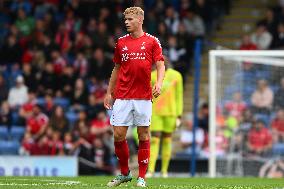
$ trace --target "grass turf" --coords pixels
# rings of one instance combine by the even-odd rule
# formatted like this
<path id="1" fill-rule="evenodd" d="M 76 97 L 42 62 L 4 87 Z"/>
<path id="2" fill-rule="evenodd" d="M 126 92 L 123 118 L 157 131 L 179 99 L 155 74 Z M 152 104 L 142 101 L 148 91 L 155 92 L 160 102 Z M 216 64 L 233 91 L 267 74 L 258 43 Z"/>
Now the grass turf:
<path id="1" fill-rule="evenodd" d="M 202 178 L 169 178 L 165 179 L 159 178 L 154 178 L 150 179 L 147 179 L 147 184 L 149 189 L 224 189 L 280 189 L 284 188 L 284 179 L 270 179 L 248 178 L 220 178 L 216 179 Z M 112 177 L 89 176 L 91 177 L 62 178 L 46 177 L 0 177 L 0 188 L 3 189 L 62 189 L 66 188 L 71 189 L 102 189 L 109 188 L 105 186 L 108 181 L 112 179 Z M 131 181 L 116 188 L 138 188 L 135 186 L 136 182 L 136 178 Z"/>

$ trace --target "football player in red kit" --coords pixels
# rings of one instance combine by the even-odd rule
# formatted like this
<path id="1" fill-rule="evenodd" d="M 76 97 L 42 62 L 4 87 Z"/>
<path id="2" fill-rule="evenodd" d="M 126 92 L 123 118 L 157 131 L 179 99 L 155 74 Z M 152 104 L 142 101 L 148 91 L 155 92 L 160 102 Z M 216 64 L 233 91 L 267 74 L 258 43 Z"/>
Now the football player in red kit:
<path id="1" fill-rule="evenodd" d="M 152 96 L 157 97 L 160 95 L 165 72 L 164 62 L 161 44 L 157 38 L 147 33 L 143 32 L 142 26 L 144 18 L 144 11 L 139 7 L 131 7 L 126 9 L 124 13 L 125 23 L 128 34 L 119 38 L 116 44 L 113 61 L 115 64 L 110 80 L 106 96 L 104 100 L 104 106 L 108 109 L 112 109 L 111 122 L 114 132 L 114 139 L 115 153 L 118 159 L 121 171 L 119 175 L 106 185 L 112 187 L 132 180 L 132 176 L 128 166 L 129 154 L 128 145 L 126 141 L 126 135 L 128 127 L 133 125 L 137 127 L 138 136 L 139 140 L 138 155 L 139 175 L 137 181 L 137 186 L 142 187 L 146 187 L 145 176 L 148 166 L 150 151 L 150 141 L 149 128 L 151 119 L 152 109 Z M 157 68 L 157 80 L 152 90 L 151 85 L 151 70 L 153 63 Z"/>

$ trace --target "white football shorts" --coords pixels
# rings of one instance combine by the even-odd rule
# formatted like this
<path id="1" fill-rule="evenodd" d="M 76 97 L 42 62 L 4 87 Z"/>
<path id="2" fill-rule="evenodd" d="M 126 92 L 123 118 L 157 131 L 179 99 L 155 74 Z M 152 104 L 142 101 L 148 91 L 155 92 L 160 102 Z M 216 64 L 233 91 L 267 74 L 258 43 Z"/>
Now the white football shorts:
<path id="1" fill-rule="evenodd" d="M 152 101 L 150 100 L 136 100 L 132 99 L 128 100 L 116 99 L 113 105 L 111 117 L 110 121 L 112 126 L 150 126 L 152 111 Z"/>

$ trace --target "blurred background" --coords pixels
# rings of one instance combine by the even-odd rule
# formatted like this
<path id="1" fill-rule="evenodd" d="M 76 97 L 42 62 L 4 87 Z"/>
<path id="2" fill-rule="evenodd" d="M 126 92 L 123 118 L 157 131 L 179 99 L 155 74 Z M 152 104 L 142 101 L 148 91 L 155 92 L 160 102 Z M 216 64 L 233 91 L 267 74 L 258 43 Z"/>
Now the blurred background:
<path id="1" fill-rule="evenodd" d="M 109 123 L 109 113 L 103 108 L 103 100 L 113 66 L 112 59 L 116 40 L 126 33 L 123 21 L 123 12 L 126 8 L 134 5 L 143 7 L 145 14 L 144 31 L 158 37 L 164 50 L 174 68 L 182 74 L 184 81 L 184 114 L 181 125 L 174 134 L 173 157 L 170 166 L 170 173 L 187 175 L 192 169 L 192 144 L 195 143 L 194 157 L 194 173 L 208 175 L 208 120 L 209 116 L 208 103 L 208 50 L 217 48 L 226 49 L 256 50 L 279 49 L 284 47 L 284 0 L 146 0 L 142 1 L 104 0 L 0 0 L 0 160 L 0 175 L 4 175 L 11 169 L 11 175 L 36 175 L 34 170 L 19 168 L 19 161 L 15 159 L 12 167 L 3 167 L 3 162 L 12 161 L 7 155 L 16 155 L 20 158 L 33 157 L 43 157 L 58 158 L 57 168 L 62 163 L 60 158 L 68 157 L 78 159 L 78 168 L 75 162 L 70 163 L 79 174 L 102 175 L 115 174 L 118 169 L 113 147 L 112 130 Z M 273 117 L 263 121 L 253 119 L 257 106 L 245 101 L 236 93 L 229 103 L 221 107 L 222 127 L 218 133 L 218 154 L 223 157 L 229 155 L 232 138 L 232 130 L 244 123 L 250 124 L 241 139 L 245 145 L 260 140 L 256 134 L 254 140 L 247 137 L 252 124 L 264 124 L 267 143 L 260 144 L 265 150 L 259 152 L 253 149 L 253 144 L 241 152 L 260 157 L 273 155 L 271 150 L 275 144 L 282 144 L 284 128 L 284 74 L 274 79 L 278 90 L 272 91 L 272 99 L 267 110 L 272 115 L 277 115 L 277 123 L 273 122 Z M 137 146 L 135 138 L 130 130 L 127 137 L 131 152 L 131 166 L 135 167 L 137 163 L 136 152 Z M 59 174 L 47 164 L 45 168 L 51 173 L 44 173 L 39 166 L 38 175 L 55 175 Z M 258 81 L 258 85 L 269 86 L 266 81 Z M 193 118 L 195 114 L 198 120 L 193 130 Z M 280 157 L 284 154 L 284 148 L 280 146 L 282 152 L 276 151 Z M 279 136 L 279 140 L 273 139 L 272 132 Z M 250 91 L 246 99 L 250 99 L 254 91 Z M 194 95 L 197 85 L 199 94 Z M 198 99 L 197 108 L 193 106 Z M 159 160 L 157 170 L 161 166 Z M 258 172 L 252 174 L 258 177 Z M 46 158 L 43 163 L 50 161 Z M 284 165 L 280 172 L 284 172 Z"/>

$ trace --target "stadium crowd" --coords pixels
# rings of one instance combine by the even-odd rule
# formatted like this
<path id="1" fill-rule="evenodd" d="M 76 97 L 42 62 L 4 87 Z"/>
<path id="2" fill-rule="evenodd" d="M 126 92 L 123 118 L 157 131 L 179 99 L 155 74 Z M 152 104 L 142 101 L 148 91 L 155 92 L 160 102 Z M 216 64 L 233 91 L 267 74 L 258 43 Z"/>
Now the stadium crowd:
<path id="1" fill-rule="evenodd" d="M 283 0 L 279 0 L 279 4 L 276 6 L 267 8 L 264 18 L 260 20 L 256 23 L 256 28 L 254 32 L 250 35 L 247 34 L 243 36 L 242 42 L 240 48 L 242 50 L 255 50 L 260 49 L 258 50 L 277 49 L 283 49 L 284 47 L 284 2 Z"/>
<path id="2" fill-rule="evenodd" d="M 219 101 L 217 112 L 217 155 L 223 156 L 229 153 L 233 153 L 238 152 L 242 155 L 248 157 L 260 157 L 265 158 L 273 156 L 280 156 L 284 155 L 284 143 L 283 139 L 284 123 L 284 70 L 282 67 L 270 66 L 262 64 L 256 64 L 248 61 L 242 63 L 241 69 L 236 69 L 232 75 L 226 77 L 229 81 L 227 86 L 224 89 L 223 100 Z M 264 17 L 256 23 L 256 30 L 250 35 L 247 34 L 243 36 L 242 43 L 239 50 L 257 50 L 280 49 L 284 49 L 284 1 L 280 0 L 277 6 L 268 8 Z M 202 151 L 199 155 L 205 155 Z M 206 148 L 203 150 L 206 152 Z"/>
<path id="3" fill-rule="evenodd" d="M 0 102 L 1 106 L 0 117 L 0 148 L 1 154 L 40 155 L 75 155 L 95 164 L 95 167 L 104 172 L 112 173 L 113 157 L 112 132 L 109 122 L 109 113 L 105 111 L 102 103 L 106 91 L 107 81 L 110 76 L 113 66 L 112 59 L 116 39 L 125 34 L 122 14 L 125 8 L 133 5 L 133 1 L 112 0 L 108 1 L 98 0 L 14 0 L 12 1 L 0 1 Z M 217 26 L 219 19 L 230 11 L 230 0 L 183 0 L 179 1 L 145 0 L 143 4 L 136 3 L 136 5 L 144 7 L 145 13 L 144 30 L 158 37 L 174 68 L 182 73 L 185 80 L 190 65 L 195 39 L 202 39 Z"/>
<path id="4" fill-rule="evenodd" d="M 262 157 L 280 156 L 284 155 L 284 142 L 283 138 L 284 124 L 284 68 L 251 63 L 248 61 L 242 64 L 241 70 L 236 69 L 234 74 L 223 77 L 229 80 L 228 84 L 224 89 L 223 100 L 219 101 L 217 112 L 216 151 L 218 156 L 223 157 L 230 153 L 238 152 L 242 155 L 248 157 Z M 280 49 L 284 49 L 284 0 L 279 0 L 279 4 L 273 7 L 268 7 L 264 18 L 257 22 L 255 30 L 250 34 L 244 34 L 239 50 L 257 50 Z M 208 143 L 208 108 L 205 104 L 200 110 L 200 114 L 199 127 L 196 131 L 196 154 L 201 158 L 209 156 Z M 192 151 L 193 136 L 192 125 L 192 115 L 190 114 L 185 117 L 184 125 L 186 126 L 181 132 L 180 142 L 184 151 L 177 153 L 178 156 L 191 155 Z M 204 117 L 204 111 L 207 116 Z"/>

